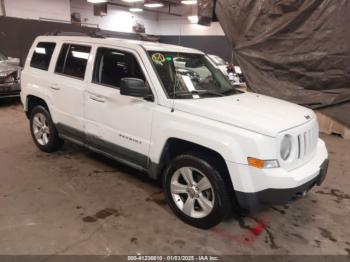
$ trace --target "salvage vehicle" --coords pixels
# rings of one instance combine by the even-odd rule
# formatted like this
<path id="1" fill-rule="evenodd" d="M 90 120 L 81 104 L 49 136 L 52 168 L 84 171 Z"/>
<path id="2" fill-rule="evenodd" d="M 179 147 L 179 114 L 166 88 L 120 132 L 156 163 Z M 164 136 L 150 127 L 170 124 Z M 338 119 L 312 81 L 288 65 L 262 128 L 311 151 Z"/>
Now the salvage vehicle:
<path id="1" fill-rule="evenodd" d="M 321 185 L 327 173 L 328 155 L 325 143 L 320 139 L 317 119 L 313 111 L 295 104 L 262 95 L 236 90 L 214 64 L 201 51 L 178 46 L 122 39 L 81 36 L 50 35 L 38 37 L 29 51 L 22 75 L 22 88 L 21 97 L 26 114 L 30 121 L 30 129 L 34 142 L 39 149 L 49 153 L 58 150 L 66 139 L 144 172 L 149 177 L 162 180 L 167 202 L 178 217 L 187 223 L 200 228 L 209 228 L 219 223 L 237 207 L 252 210 L 275 204 L 285 204 L 303 196 L 316 185 Z M 199 75 L 196 79 L 178 69 L 174 61 L 182 61 L 182 65 Z"/>
<path id="2" fill-rule="evenodd" d="M 19 97 L 20 93 L 20 76 L 19 59 L 17 58 L 10 58 L 5 55 L 1 53 L 0 54 L 0 99 L 3 98 Z"/>

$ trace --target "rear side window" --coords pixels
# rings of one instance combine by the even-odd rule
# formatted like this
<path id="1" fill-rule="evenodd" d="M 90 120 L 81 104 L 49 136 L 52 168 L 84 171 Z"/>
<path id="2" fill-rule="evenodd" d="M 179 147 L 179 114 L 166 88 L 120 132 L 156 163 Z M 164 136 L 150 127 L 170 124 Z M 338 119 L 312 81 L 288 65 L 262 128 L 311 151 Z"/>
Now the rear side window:
<path id="1" fill-rule="evenodd" d="M 145 78 L 142 72 L 142 70 L 137 60 L 134 55 L 128 52 L 113 49 L 105 48 L 98 48 L 95 64 L 93 76 L 93 83 L 100 84 L 118 88 L 120 87 L 120 82 L 122 78 L 137 78 L 141 79 L 145 81 Z"/>
<path id="2" fill-rule="evenodd" d="M 54 51 L 56 45 L 55 43 L 43 42 L 39 42 L 34 51 L 30 64 L 31 67 L 43 70 L 48 70 L 52 55 Z"/>
<path id="3" fill-rule="evenodd" d="M 63 45 L 58 58 L 55 71 L 57 73 L 75 77 L 80 79 L 84 79 L 86 69 L 89 56 L 90 55 L 91 47 L 72 44 L 63 44 Z"/>

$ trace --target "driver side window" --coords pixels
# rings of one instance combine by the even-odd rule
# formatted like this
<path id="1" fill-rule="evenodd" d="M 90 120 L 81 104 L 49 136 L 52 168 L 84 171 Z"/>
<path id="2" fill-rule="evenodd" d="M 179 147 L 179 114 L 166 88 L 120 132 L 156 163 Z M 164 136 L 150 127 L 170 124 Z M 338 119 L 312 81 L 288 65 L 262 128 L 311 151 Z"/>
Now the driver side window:
<path id="1" fill-rule="evenodd" d="M 137 60 L 134 55 L 128 52 L 107 48 L 98 48 L 94 67 L 93 78 L 93 83 L 98 84 L 104 85 L 119 89 L 121 80 L 123 78 L 136 78 L 140 79 L 145 80 L 142 70 Z"/>

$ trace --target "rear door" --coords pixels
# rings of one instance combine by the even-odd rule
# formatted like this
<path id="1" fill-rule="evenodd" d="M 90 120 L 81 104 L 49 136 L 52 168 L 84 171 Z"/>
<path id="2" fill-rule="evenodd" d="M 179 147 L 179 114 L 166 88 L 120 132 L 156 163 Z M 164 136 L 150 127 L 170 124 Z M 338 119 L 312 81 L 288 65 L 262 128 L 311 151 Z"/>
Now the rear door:
<path id="1" fill-rule="evenodd" d="M 147 86 L 149 82 L 147 73 L 139 55 L 135 51 L 123 48 L 97 47 L 95 51 L 95 55 L 94 68 L 91 73 L 91 83 L 88 84 L 85 93 L 85 103 L 86 133 L 89 144 L 98 149 L 122 161 L 137 167 L 147 168 L 148 163 L 148 159 L 151 137 L 151 131 L 153 112 L 155 105 L 152 99 L 147 100 L 128 96 L 124 96 L 120 94 L 120 82 L 122 78 L 127 77 L 138 78 L 144 80 Z"/>
<path id="2" fill-rule="evenodd" d="M 85 80 L 85 74 L 91 50 L 91 46 L 87 44 L 66 43 L 66 42 L 62 43 L 50 84 L 50 88 L 53 93 L 53 103 L 55 111 L 55 120 L 58 129 L 61 134 L 75 140 L 80 141 L 84 140 L 84 128 L 83 111 L 84 103 L 83 94 L 86 85 Z"/>

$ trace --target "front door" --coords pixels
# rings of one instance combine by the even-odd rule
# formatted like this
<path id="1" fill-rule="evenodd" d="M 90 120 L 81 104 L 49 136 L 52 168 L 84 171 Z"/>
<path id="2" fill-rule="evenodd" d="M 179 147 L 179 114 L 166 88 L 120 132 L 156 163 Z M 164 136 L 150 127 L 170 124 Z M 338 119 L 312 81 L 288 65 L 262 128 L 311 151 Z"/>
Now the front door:
<path id="1" fill-rule="evenodd" d="M 151 138 L 151 134 L 153 110 L 155 105 L 152 101 L 147 101 L 141 98 L 138 98 L 120 95 L 120 82 L 122 78 L 127 77 L 139 78 L 147 82 L 144 71 L 142 67 L 137 52 L 101 47 L 96 49 L 94 68 L 92 74 L 92 83 L 89 83 L 84 95 L 85 103 L 85 131 L 88 143 L 93 147 L 118 159 L 139 168 L 147 168 L 148 164 L 148 157 Z"/>

